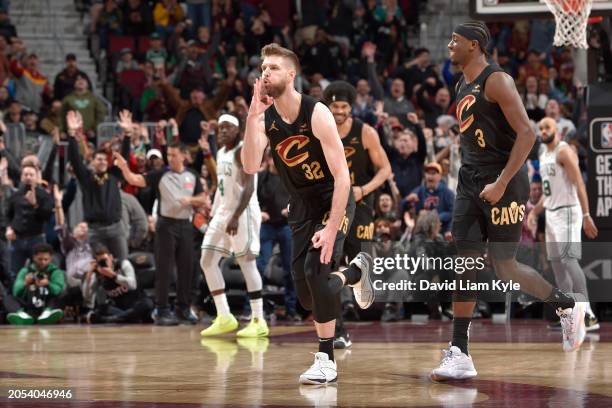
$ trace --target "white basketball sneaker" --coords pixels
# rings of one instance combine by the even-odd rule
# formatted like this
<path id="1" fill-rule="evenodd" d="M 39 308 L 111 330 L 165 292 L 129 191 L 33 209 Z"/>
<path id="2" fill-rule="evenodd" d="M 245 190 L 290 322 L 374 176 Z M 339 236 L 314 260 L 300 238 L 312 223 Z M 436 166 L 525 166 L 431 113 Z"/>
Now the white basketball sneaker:
<path id="1" fill-rule="evenodd" d="M 350 263 L 350 265 L 354 265 L 360 269 L 362 273 L 359 281 L 352 285 L 347 285 L 353 288 L 353 293 L 356 301 L 362 310 L 370 307 L 374 301 L 375 297 L 370 274 L 373 267 L 373 261 L 371 256 L 365 252 L 360 252 Z"/>
<path id="2" fill-rule="evenodd" d="M 585 325 L 584 321 L 585 317 L 585 310 L 584 305 L 580 302 L 576 302 L 574 308 L 570 308 L 564 309 L 558 308 L 556 312 L 560 318 L 563 337 L 563 350 L 567 352 L 576 350 L 580 347 L 584 340 L 586 333 Z"/>
<path id="3" fill-rule="evenodd" d="M 318 385 L 332 383 L 337 380 L 337 367 L 335 362 L 330 360 L 328 355 L 322 352 L 314 353 L 314 364 L 300 376 L 299 380 L 300 384 L 305 384 Z"/>
<path id="4" fill-rule="evenodd" d="M 435 381 L 441 381 L 457 379 L 468 379 L 476 377 L 477 373 L 473 364 L 472 358 L 464 353 L 456 346 L 452 346 L 447 350 L 443 350 L 443 358 L 439 366 L 431 371 L 431 379 Z"/>

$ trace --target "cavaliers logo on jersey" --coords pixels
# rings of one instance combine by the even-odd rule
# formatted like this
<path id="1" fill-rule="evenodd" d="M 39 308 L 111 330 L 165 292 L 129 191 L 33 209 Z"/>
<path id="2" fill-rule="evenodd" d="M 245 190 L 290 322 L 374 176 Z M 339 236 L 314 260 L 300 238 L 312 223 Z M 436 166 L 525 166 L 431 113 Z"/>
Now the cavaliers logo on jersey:
<path id="1" fill-rule="evenodd" d="M 476 97 L 471 94 L 465 96 L 457 105 L 456 111 L 456 115 L 460 122 L 460 132 L 464 132 L 471 126 L 474 121 L 474 115 L 472 114 L 466 116 L 467 112 L 476 101 Z"/>
<path id="2" fill-rule="evenodd" d="M 275 149 L 282 161 L 289 167 L 293 167 L 305 161 L 310 156 L 308 151 L 299 152 L 309 143 L 310 139 L 304 135 L 295 135 L 287 138 L 278 144 Z"/>

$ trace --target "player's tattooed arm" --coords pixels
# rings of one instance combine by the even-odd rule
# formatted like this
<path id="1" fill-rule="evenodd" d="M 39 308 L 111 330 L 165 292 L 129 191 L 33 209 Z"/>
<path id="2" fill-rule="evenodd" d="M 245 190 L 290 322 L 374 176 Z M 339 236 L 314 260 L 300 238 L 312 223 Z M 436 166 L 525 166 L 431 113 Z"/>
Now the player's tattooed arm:
<path id="1" fill-rule="evenodd" d="M 481 198 L 493 205 L 503 196 L 507 185 L 524 164 L 535 142 L 536 138 L 534 131 L 530 125 L 528 117 L 520 96 L 517 90 L 513 79 L 508 74 L 501 72 L 492 73 L 487 81 L 485 92 L 486 99 L 499 105 L 506 119 L 515 132 L 517 136 L 508 161 L 496 182 L 485 186 L 481 194 Z"/>

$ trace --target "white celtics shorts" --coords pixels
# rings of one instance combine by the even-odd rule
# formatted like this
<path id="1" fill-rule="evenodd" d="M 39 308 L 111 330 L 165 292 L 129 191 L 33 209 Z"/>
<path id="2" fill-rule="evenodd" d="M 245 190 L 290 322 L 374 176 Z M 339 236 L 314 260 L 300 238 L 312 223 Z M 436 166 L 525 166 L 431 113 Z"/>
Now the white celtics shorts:
<path id="1" fill-rule="evenodd" d="M 547 209 L 545 214 L 546 220 L 545 234 L 547 254 L 548 260 L 555 260 L 568 257 L 581 259 L 581 248 L 582 212 L 579 205 L 566 206 L 551 210 Z"/>
<path id="2" fill-rule="evenodd" d="M 220 252 L 225 255 L 233 255 L 237 257 L 243 256 L 248 254 L 255 256 L 259 255 L 260 245 L 260 237 L 261 213 L 259 208 L 248 206 L 243 212 L 240 217 L 236 235 L 230 235 L 225 231 L 233 212 L 218 210 L 211 220 L 204 236 L 201 248 L 213 250 Z"/>

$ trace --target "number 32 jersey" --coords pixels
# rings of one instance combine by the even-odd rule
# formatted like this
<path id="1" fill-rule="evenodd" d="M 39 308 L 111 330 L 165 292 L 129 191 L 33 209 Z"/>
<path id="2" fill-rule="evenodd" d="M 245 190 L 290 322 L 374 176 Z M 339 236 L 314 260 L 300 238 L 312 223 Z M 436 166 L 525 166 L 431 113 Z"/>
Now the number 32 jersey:
<path id="1" fill-rule="evenodd" d="M 302 94 L 299 113 L 295 121 L 291 124 L 284 122 L 276 110 L 274 104 L 265 111 L 265 126 L 266 134 L 270 141 L 271 153 L 276 167 L 283 183 L 293 200 L 307 200 L 332 194 L 334 186 L 334 180 L 328 167 L 320 141 L 313 133 L 311 123 L 313 112 L 317 101 L 310 96 Z"/>

